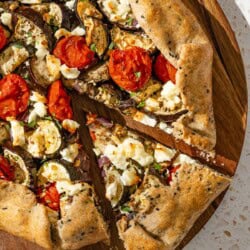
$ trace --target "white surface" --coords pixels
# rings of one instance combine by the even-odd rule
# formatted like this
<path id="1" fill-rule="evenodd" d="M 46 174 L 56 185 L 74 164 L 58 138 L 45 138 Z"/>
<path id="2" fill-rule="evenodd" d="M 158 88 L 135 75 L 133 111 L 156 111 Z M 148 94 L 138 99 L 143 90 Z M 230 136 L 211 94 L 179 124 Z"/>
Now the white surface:
<path id="1" fill-rule="evenodd" d="M 199 234 L 195 237 L 185 249 L 186 250 L 250 250 L 250 114 L 248 120 L 248 127 L 245 144 L 238 169 L 232 185 L 220 206 L 216 212 Z M 242 53 L 245 65 L 248 82 L 248 87 L 250 91 L 250 0 L 219 0 L 219 1 L 231 24 L 236 34 Z M 250 101 L 250 96 L 248 93 L 248 97 Z M 242 16 L 244 15 L 246 19 Z"/>

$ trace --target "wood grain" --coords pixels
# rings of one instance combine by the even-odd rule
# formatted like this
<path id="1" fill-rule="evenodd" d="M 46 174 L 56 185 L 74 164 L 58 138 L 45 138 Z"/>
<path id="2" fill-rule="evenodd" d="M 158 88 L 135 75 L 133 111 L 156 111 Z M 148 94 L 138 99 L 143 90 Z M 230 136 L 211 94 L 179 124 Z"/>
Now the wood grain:
<path id="1" fill-rule="evenodd" d="M 221 171 L 233 175 L 235 172 L 240 156 L 243 144 L 245 134 L 247 110 L 247 88 L 243 64 L 239 48 L 233 32 L 224 14 L 216 0 L 182 0 L 192 11 L 197 17 L 203 26 L 214 46 L 215 53 L 213 71 L 213 87 L 214 108 L 218 141 L 216 147 L 217 154 L 216 159 L 209 159 L 209 164 Z M 194 149 L 189 147 L 181 142 L 177 142 L 158 131 L 152 133 L 152 128 L 141 126 L 133 122 L 127 117 L 123 117 L 115 111 L 110 111 L 84 97 L 75 96 L 73 102 L 74 108 L 77 119 L 84 124 L 84 116 L 80 106 L 85 106 L 85 111 L 99 112 L 104 116 L 114 119 L 122 124 L 126 124 L 133 129 L 137 129 L 142 132 L 150 135 L 161 142 L 169 146 L 176 147 L 181 151 L 190 155 L 195 156 L 202 160 L 206 160 Z M 111 224 L 111 241 L 112 249 L 123 249 L 115 228 L 115 217 L 108 202 L 104 199 L 104 188 L 101 179 L 100 171 L 94 163 L 94 156 L 91 150 L 91 140 L 86 136 L 86 128 L 82 125 L 81 132 L 81 139 L 85 148 L 89 153 L 92 160 L 91 174 L 97 187 L 97 193 L 100 197 L 105 216 Z M 12 249 L 25 250 L 29 249 L 36 250 L 41 250 L 42 248 L 23 240 L 2 232 L 0 235 L 0 250 L 12 250 Z M 218 197 L 200 217 L 178 249 L 182 249 L 199 231 L 209 219 L 219 205 L 225 193 Z M 83 249 L 96 250 L 111 249 L 103 244 L 96 245 L 87 247 Z"/>

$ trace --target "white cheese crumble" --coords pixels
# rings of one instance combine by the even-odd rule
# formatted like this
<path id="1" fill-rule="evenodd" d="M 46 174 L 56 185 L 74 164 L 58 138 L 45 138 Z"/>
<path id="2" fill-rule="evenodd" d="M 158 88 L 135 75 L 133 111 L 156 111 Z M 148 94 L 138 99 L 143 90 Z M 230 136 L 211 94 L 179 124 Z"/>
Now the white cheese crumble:
<path id="1" fill-rule="evenodd" d="M 80 192 L 83 188 L 83 185 L 81 183 L 77 183 L 73 184 L 72 182 L 68 181 L 57 181 L 56 184 L 56 188 L 59 193 L 60 194 L 65 193 L 66 199 L 68 195 L 69 196 L 73 196 Z"/>
<path id="2" fill-rule="evenodd" d="M 67 79 L 75 79 L 80 75 L 80 71 L 76 68 L 69 68 L 67 65 L 63 64 L 62 66 L 61 64 L 60 70 L 63 76 Z"/>
<path id="3" fill-rule="evenodd" d="M 154 112 L 158 110 L 159 110 L 160 106 L 159 105 L 159 101 L 153 98 L 148 98 L 145 102 L 145 109 L 149 111 Z"/>
<path id="4" fill-rule="evenodd" d="M 80 126 L 81 125 L 77 122 L 73 120 L 69 119 L 65 119 L 64 121 L 63 119 L 62 126 L 63 128 L 69 132 L 73 134 L 73 133 L 77 132 L 76 131 Z"/>
<path id="5" fill-rule="evenodd" d="M 156 162 L 160 163 L 162 162 L 171 161 L 175 155 L 176 154 L 176 150 L 171 149 L 162 145 L 162 144 L 157 143 L 155 148 L 154 155 L 154 156 L 156 160 Z"/>
<path id="6" fill-rule="evenodd" d="M 29 101 L 35 102 L 39 102 L 46 103 L 47 101 L 46 97 L 42 95 L 38 92 L 34 91 L 31 91 L 31 94 L 29 99 L 31 100 Z"/>
<path id="7" fill-rule="evenodd" d="M 61 28 L 56 31 L 54 35 L 57 40 L 61 38 L 62 37 L 73 36 L 71 35 L 80 36 L 84 36 L 86 32 L 85 29 L 79 26 L 78 26 L 73 30 L 71 32 L 64 28 Z"/>
<path id="8" fill-rule="evenodd" d="M 138 178 L 137 173 L 135 169 L 133 167 L 132 169 L 128 169 L 123 172 L 121 176 L 121 180 L 124 186 L 131 186 L 137 184 L 139 180 L 139 176 Z"/>
<path id="9" fill-rule="evenodd" d="M 42 0 L 19 0 L 21 3 L 26 4 L 38 4 L 42 3 Z"/>
<path id="10" fill-rule="evenodd" d="M 60 70 L 61 64 L 60 59 L 59 59 L 53 55 L 48 54 L 47 56 L 46 54 L 46 64 L 49 75 L 49 77 L 51 80 L 52 81 L 58 80 L 59 79 L 61 75 Z"/>
<path id="11" fill-rule="evenodd" d="M 151 127 L 155 127 L 157 123 L 157 120 L 155 118 L 151 117 L 148 115 L 146 115 L 146 114 L 139 111 L 137 111 L 133 118 L 134 120 L 142 123 L 146 125 Z"/>
<path id="12" fill-rule="evenodd" d="M 117 182 L 114 182 L 112 183 L 106 187 L 106 198 L 111 201 L 112 200 L 115 198 L 116 198 L 118 190 L 117 186 Z"/>
<path id="13" fill-rule="evenodd" d="M 38 158 L 43 157 L 43 156 L 45 149 L 45 140 L 43 132 L 39 129 L 38 129 L 34 131 L 34 133 L 28 137 L 28 141 L 27 150 L 31 155 Z"/>
<path id="14" fill-rule="evenodd" d="M 172 134 L 173 132 L 173 128 L 169 126 L 169 125 L 164 122 L 160 122 L 159 124 L 159 128 L 168 134 Z"/>
<path id="15" fill-rule="evenodd" d="M 67 147 L 60 151 L 60 155 L 63 157 L 61 158 L 69 162 L 73 163 L 78 155 L 79 153 L 79 145 L 76 143 L 72 144 L 71 144 L 67 146 Z"/>
<path id="16" fill-rule="evenodd" d="M 11 130 L 10 128 L 12 140 L 13 146 L 23 146 L 25 143 L 25 135 L 24 128 L 20 122 L 16 120 L 10 120 Z"/>
<path id="17" fill-rule="evenodd" d="M 160 100 L 163 101 L 163 106 L 171 111 L 176 110 L 181 104 L 180 92 L 177 86 L 172 81 L 168 81 L 166 84 L 165 83 L 161 92 L 161 96 Z"/>
<path id="18" fill-rule="evenodd" d="M 118 0 L 120 1 L 114 0 L 105 0 L 101 1 L 106 12 L 109 13 L 109 17 L 110 21 L 114 22 L 117 21 L 121 21 L 119 20 L 125 21 L 128 17 L 131 12 L 131 9 L 128 0 Z"/>
<path id="19" fill-rule="evenodd" d="M 69 0 L 71 1 L 67 1 L 65 4 L 65 6 L 72 10 L 74 10 L 74 8 L 75 0 Z"/>
<path id="20" fill-rule="evenodd" d="M 180 154 L 175 160 L 173 164 L 174 166 L 181 165 L 184 163 L 193 164 L 197 164 L 197 161 L 188 156 L 184 154 Z"/>
<path id="21" fill-rule="evenodd" d="M 11 31 L 12 29 L 12 14 L 10 13 L 5 12 L 3 13 L 2 13 L 0 18 L 2 23 L 3 24 L 9 28 Z"/>
<path id="22" fill-rule="evenodd" d="M 108 157 L 113 164 L 115 166 L 119 169 L 121 169 L 125 170 L 129 164 L 128 159 L 132 159 L 139 163 L 140 165 L 144 167 L 150 165 L 153 161 L 153 157 L 145 151 L 143 144 L 139 141 L 132 138 L 126 138 L 122 143 L 117 146 L 111 145 L 106 146 L 105 150 L 104 151 L 104 155 Z"/>

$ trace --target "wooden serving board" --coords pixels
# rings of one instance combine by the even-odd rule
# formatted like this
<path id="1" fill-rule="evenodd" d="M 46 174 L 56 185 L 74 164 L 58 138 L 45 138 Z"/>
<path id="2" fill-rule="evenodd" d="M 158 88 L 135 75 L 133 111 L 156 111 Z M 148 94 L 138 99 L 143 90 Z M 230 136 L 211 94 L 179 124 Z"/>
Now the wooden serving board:
<path id="1" fill-rule="evenodd" d="M 243 144 L 245 134 L 247 113 L 247 86 L 241 54 L 234 34 L 224 14 L 216 0 L 183 0 L 192 11 L 196 15 L 203 26 L 214 45 L 213 88 L 214 108 L 217 131 L 217 139 L 216 152 L 218 155 L 216 162 L 217 168 L 212 162 L 211 164 L 220 171 L 228 173 L 230 175 L 234 175 L 240 156 Z M 107 111 L 102 105 L 97 105 L 84 96 L 73 95 L 73 104 L 77 119 L 84 124 L 84 112 L 89 110 L 93 112 L 97 111 L 105 116 L 110 117 L 142 132 L 147 133 L 151 132 L 150 128 L 133 123 L 130 119 L 114 112 Z M 104 198 L 104 189 L 98 169 L 93 160 L 91 172 L 97 189 L 97 193 L 101 198 L 105 216 L 111 222 L 111 243 L 112 249 L 123 249 L 122 244 L 118 237 L 115 227 L 115 218 L 111 211 L 110 205 Z M 0 250 L 10 250 L 14 249 L 23 250 L 41 250 L 41 248 L 33 244 L 5 233 L 1 231 L 0 236 Z M 224 194 L 221 194 L 200 217 L 184 240 L 178 249 L 182 249 L 199 231 L 209 219 L 219 205 L 223 198 Z M 176 146 L 182 151 L 191 155 L 197 154 L 195 151 L 175 142 L 170 143 L 166 143 L 163 135 L 156 131 L 154 138 L 169 146 Z M 86 150 L 90 154 L 90 158 L 94 160 L 94 156 L 91 150 L 91 143 L 90 139 L 86 137 L 86 127 L 81 126 L 81 139 Z M 96 245 L 83 248 L 91 250 L 102 250 L 110 248 L 101 243 Z"/>

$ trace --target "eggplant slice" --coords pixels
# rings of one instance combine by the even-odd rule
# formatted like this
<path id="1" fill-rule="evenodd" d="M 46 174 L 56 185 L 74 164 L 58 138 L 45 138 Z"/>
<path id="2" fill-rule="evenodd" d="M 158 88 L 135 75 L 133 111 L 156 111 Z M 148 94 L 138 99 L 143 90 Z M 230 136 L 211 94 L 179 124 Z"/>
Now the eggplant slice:
<path id="1" fill-rule="evenodd" d="M 80 22 L 84 23 L 84 19 L 87 17 L 92 17 L 100 20 L 103 19 L 103 16 L 101 12 L 97 9 L 92 1 L 88 0 L 83 1 L 79 0 L 76 0 L 75 7 L 75 12 L 76 12 L 78 17 L 80 21 Z"/>
<path id="2" fill-rule="evenodd" d="M 54 42 L 53 35 L 53 33 L 51 29 L 43 20 L 43 19 L 39 13 L 30 8 L 24 7 L 19 7 L 15 12 L 13 20 L 14 32 L 14 39 L 18 40 L 22 40 L 25 44 L 34 46 L 35 47 L 42 46 L 47 49 L 52 50 Z"/>
<path id="3" fill-rule="evenodd" d="M 40 59 L 40 60 L 35 57 L 31 58 L 29 65 L 29 71 L 31 79 L 34 83 L 45 88 L 46 88 L 53 82 L 59 79 L 61 75 L 60 72 L 60 61 L 57 59 L 52 55 L 48 55 L 45 59 Z"/>
<path id="4" fill-rule="evenodd" d="M 20 43 L 11 43 L 0 55 L 0 72 L 2 75 L 6 75 L 13 72 L 17 68 L 25 61 L 28 59 L 29 55 L 29 53 L 27 49 Z"/>
<path id="5" fill-rule="evenodd" d="M 138 33 L 132 32 L 134 33 L 127 31 L 123 30 L 118 27 L 114 27 L 111 31 L 111 37 L 112 41 L 114 44 L 118 49 L 123 50 L 130 47 L 136 46 L 144 49 L 150 53 L 152 54 L 153 53 L 156 51 L 156 48 L 154 44 L 150 38 L 145 34 L 141 32 L 136 32 Z"/>
<path id="6" fill-rule="evenodd" d="M 140 29 L 140 27 L 132 12 L 132 10 L 127 0 L 97 0 L 97 2 L 100 8 L 105 15 L 111 23 L 116 24 L 120 27 L 124 29 L 132 30 L 136 30 Z"/>
<path id="7" fill-rule="evenodd" d="M 8 159 L 9 162 L 12 167 L 14 167 L 14 171 L 15 173 L 13 182 L 25 185 L 32 188 L 33 184 L 33 177 L 36 167 L 33 161 L 31 156 L 25 151 L 18 147 L 14 147 L 16 148 L 10 147 L 12 148 L 4 148 L 3 154 L 6 159 Z"/>
<path id="8" fill-rule="evenodd" d="M 86 30 L 86 42 L 89 47 L 95 52 L 96 52 L 99 57 L 102 57 L 103 55 L 106 51 L 109 45 L 109 41 L 108 32 L 107 26 L 101 21 L 97 19 L 90 17 L 85 17 L 84 21 L 84 25 Z"/>

